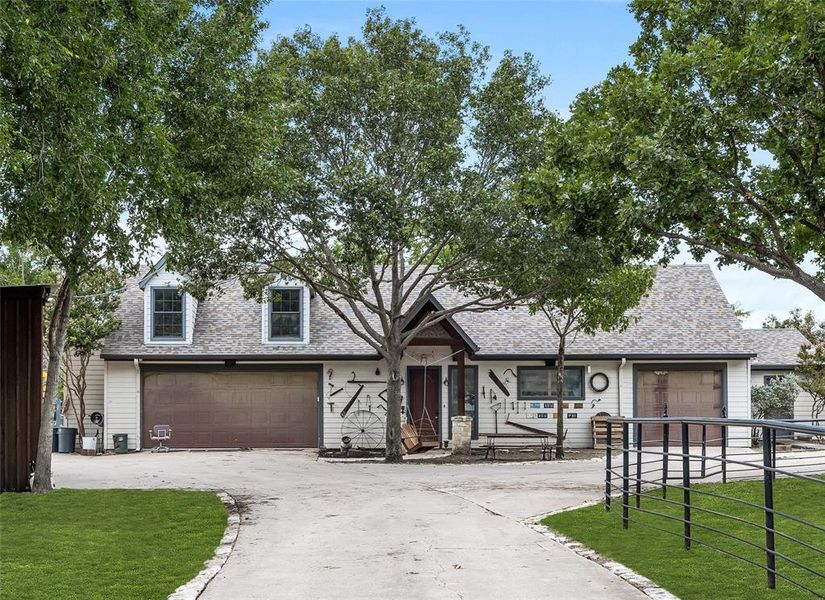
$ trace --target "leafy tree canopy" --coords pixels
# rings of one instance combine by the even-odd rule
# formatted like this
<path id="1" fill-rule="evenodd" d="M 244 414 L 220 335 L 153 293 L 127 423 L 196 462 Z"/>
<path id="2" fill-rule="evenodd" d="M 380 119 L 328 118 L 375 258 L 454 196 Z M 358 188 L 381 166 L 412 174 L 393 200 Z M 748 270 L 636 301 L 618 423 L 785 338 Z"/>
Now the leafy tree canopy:
<path id="1" fill-rule="evenodd" d="M 422 328 L 465 310 L 480 311 L 502 306 L 510 283 L 525 275 L 521 249 L 536 243 L 535 221 L 512 201 L 512 183 L 542 158 L 543 129 L 553 118 L 543 106 L 542 95 L 547 82 L 531 57 L 508 54 L 488 73 L 489 55 L 462 29 L 428 38 L 411 20 L 391 20 L 381 10 L 369 11 L 360 38 L 319 37 L 307 29 L 277 40 L 259 63 L 273 83 L 268 90 L 269 112 L 260 118 L 271 124 L 278 142 L 262 149 L 254 164 L 262 165 L 236 197 L 182 207 L 187 230 L 169 235 L 171 252 L 180 267 L 192 276 L 191 288 L 201 294 L 221 279 L 240 276 L 249 294 L 259 298 L 263 287 L 277 277 L 302 281 L 366 343 L 388 362 L 387 457 L 400 457 L 400 360 L 404 349 Z M 428 295 L 449 286 L 467 290 L 466 302 L 431 313 L 409 331 L 401 331 L 408 312 Z"/>
<path id="2" fill-rule="evenodd" d="M 808 311 L 803 313 L 801 309 L 797 308 L 790 311 L 787 317 L 781 319 L 773 314 L 769 315 L 763 323 L 763 327 L 768 328 L 790 328 L 797 329 L 807 340 L 812 345 L 825 344 L 825 322 L 817 320 L 813 311 Z"/>
<path id="3" fill-rule="evenodd" d="M 102 348 L 104 339 L 120 327 L 120 321 L 116 315 L 123 289 L 124 279 L 119 271 L 111 267 L 103 267 L 87 273 L 80 280 L 71 310 L 66 343 L 67 351 L 76 356 L 90 356 Z"/>
<path id="4" fill-rule="evenodd" d="M 796 367 L 795 372 L 798 386 L 812 397 L 812 404 L 810 417 L 815 420 L 819 419 L 825 411 L 825 343 L 821 343 L 804 349 L 800 353 L 800 360 Z"/>
<path id="5" fill-rule="evenodd" d="M 59 279 L 47 265 L 45 260 L 36 252 L 21 246 L 11 245 L 7 246 L 0 246 L 0 286 L 19 285 L 54 284 Z"/>
<path id="6" fill-rule="evenodd" d="M 49 362 L 35 474 L 35 490 L 50 490 L 50 419 L 73 296 L 82 276 L 106 265 L 132 270 L 151 245 L 167 216 L 175 217 L 170 205 L 224 193 L 236 180 L 227 182 L 227 174 L 245 154 L 251 134 L 245 110 L 258 96 L 244 94 L 252 73 L 261 24 L 258 0 L 165 0 L 123 0 L 40 2 L 8 0 L 0 11 L 0 234 L 4 244 L 37 248 L 47 266 L 62 274 L 61 286 L 54 292 L 54 309 L 48 334 Z"/>
<path id="7" fill-rule="evenodd" d="M 517 199 L 528 210 L 536 224 L 537 243 L 523 246 L 521 258 L 531 268 L 529 276 L 515 283 L 514 290 L 529 293 L 531 310 L 543 314 L 558 337 L 557 364 L 557 390 L 564 390 L 565 356 L 568 347 L 579 334 L 592 335 L 600 331 L 623 330 L 632 321 L 630 311 L 648 291 L 654 279 L 655 269 L 640 262 L 639 244 L 621 228 L 615 226 L 615 215 L 604 208 L 602 185 L 594 185 L 600 176 L 598 169 L 578 149 L 582 143 L 578 123 L 552 121 L 546 129 L 545 157 L 540 166 L 519 182 Z M 556 424 L 556 455 L 563 458 L 564 412 L 559 409 Z"/>
<path id="8" fill-rule="evenodd" d="M 796 382 L 801 389 L 811 395 L 812 401 L 811 419 L 818 419 L 825 410 L 825 322 L 817 321 L 813 311 L 803 312 L 799 309 L 793 309 L 786 318 L 780 319 L 774 315 L 769 315 L 762 327 L 777 328 L 795 328 L 808 340 L 808 345 L 802 348 L 799 353 L 799 360 L 795 369 Z"/>
<path id="9" fill-rule="evenodd" d="M 585 172 L 596 200 L 580 208 L 581 212 L 613 214 L 617 226 L 626 226 L 627 237 L 652 257 L 663 237 L 665 259 L 677 253 L 681 243 L 687 243 L 696 260 L 714 251 L 723 265 L 735 263 L 800 283 L 825 300 L 825 198 L 825 170 L 821 157 L 825 140 L 825 4 L 816 0 L 744 0 L 733 2 L 698 0 L 689 3 L 654 0 L 635 0 L 630 6 L 643 31 L 630 49 L 635 63 L 614 68 L 604 82 L 577 97 L 568 127 L 576 130 L 560 159 L 584 161 L 591 167 Z"/>

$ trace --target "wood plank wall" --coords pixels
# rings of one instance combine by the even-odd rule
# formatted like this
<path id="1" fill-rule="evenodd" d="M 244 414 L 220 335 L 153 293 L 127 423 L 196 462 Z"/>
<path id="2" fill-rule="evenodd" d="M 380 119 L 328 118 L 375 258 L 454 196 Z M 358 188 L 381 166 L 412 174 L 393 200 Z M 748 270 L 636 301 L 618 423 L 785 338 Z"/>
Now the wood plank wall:
<path id="1" fill-rule="evenodd" d="M 43 286 L 0 287 L 0 491 L 29 491 L 29 479 L 36 453 L 41 411 L 43 306 L 50 288 Z"/>

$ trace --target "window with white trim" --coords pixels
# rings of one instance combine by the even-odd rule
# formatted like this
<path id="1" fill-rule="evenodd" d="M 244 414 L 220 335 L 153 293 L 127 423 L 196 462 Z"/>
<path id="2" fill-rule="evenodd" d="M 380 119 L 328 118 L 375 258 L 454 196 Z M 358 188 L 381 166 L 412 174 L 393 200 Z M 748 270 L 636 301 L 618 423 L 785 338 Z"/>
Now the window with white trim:
<path id="1" fill-rule="evenodd" d="M 183 295 L 174 287 L 152 288 L 152 327 L 151 331 L 153 340 L 185 340 L 185 304 Z"/>
<path id="2" fill-rule="evenodd" d="M 299 287 L 278 287 L 269 289 L 269 332 L 268 337 L 269 341 L 299 341 L 303 339 L 303 289 Z"/>

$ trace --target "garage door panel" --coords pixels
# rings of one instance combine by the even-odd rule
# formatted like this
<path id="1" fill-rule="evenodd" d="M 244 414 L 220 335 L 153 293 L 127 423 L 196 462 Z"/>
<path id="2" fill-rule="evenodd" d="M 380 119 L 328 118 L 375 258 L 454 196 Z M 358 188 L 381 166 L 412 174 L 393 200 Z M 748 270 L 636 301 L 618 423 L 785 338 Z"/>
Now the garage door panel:
<path id="1" fill-rule="evenodd" d="M 722 371 L 717 369 L 697 370 L 680 370 L 676 368 L 665 367 L 652 371 L 637 371 L 637 417 L 662 417 L 666 409 L 668 417 L 722 417 L 724 404 Z M 661 445 L 663 437 L 663 425 L 643 425 L 643 440 L 646 445 Z M 721 427 L 709 426 L 706 433 L 709 444 L 720 444 Z M 693 426 L 690 429 L 690 442 L 700 442 L 702 438 L 701 427 Z M 678 444 L 681 440 L 681 428 L 671 428 L 670 435 L 671 444 Z"/>
<path id="2" fill-rule="evenodd" d="M 144 424 L 147 431 L 153 424 L 169 424 L 174 431 L 170 445 L 174 447 L 316 447 L 318 435 L 317 373 L 305 371 L 282 371 L 188 372 L 145 372 L 143 383 Z M 151 446 L 155 443 L 145 438 L 144 445 Z"/>

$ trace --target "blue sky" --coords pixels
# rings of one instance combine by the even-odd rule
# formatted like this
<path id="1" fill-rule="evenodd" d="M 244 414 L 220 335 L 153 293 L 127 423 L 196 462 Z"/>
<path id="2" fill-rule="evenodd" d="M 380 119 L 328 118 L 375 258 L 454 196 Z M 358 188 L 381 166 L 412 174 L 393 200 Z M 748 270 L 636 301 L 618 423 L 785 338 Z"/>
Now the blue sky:
<path id="1" fill-rule="evenodd" d="M 552 80 L 546 96 L 547 105 L 563 116 L 568 115 L 568 108 L 578 92 L 599 82 L 613 66 L 629 60 L 628 47 L 636 38 L 639 28 L 624 2 L 607 0 L 457 1 L 440 0 L 367 2 L 344 0 L 328 1 L 283 0 L 271 2 L 263 16 L 269 23 L 265 41 L 267 45 L 279 35 L 289 35 L 308 24 L 318 35 L 326 36 L 335 33 L 342 37 L 358 36 L 367 9 L 384 5 L 388 15 L 394 18 L 415 18 L 419 26 L 429 34 L 454 29 L 460 23 L 468 29 L 474 40 L 488 46 L 495 60 L 508 48 L 517 53 L 532 52 Z M 796 306 L 812 310 L 825 320 L 825 306 L 816 296 L 794 283 L 777 280 L 760 272 L 743 270 L 737 267 L 725 267 L 715 272 L 729 300 L 753 311 L 745 325 L 757 328 L 769 313 L 783 315 Z M 677 262 L 694 262 L 686 253 Z"/>
<path id="2" fill-rule="evenodd" d="M 383 5 L 391 18 L 414 18 L 422 29 L 429 33 L 453 30 L 461 23 L 468 29 L 474 40 L 488 46 L 494 59 L 498 59 L 507 48 L 518 54 L 529 52 L 538 58 L 545 72 L 551 76 L 551 84 L 547 94 L 547 105 L 563 114 L 567 114 L 567 108 L 579 91 L 600 81 L 612 67 L 628 59 L 627 48 L 636 37 L 638 26 L 624 3 L 615 1 L 467 1 L 402 1 L 366 2 L 342 0 L 332 1 L 288 0 L 271 2 L 263 16 L 271 24 L 266 37 L 268 41 L 280 35 L 288 35 L 307 24 L 318 34 L 323 36 L 335 33 L 342 37 L 358 36 L 367 9 Z"/>

